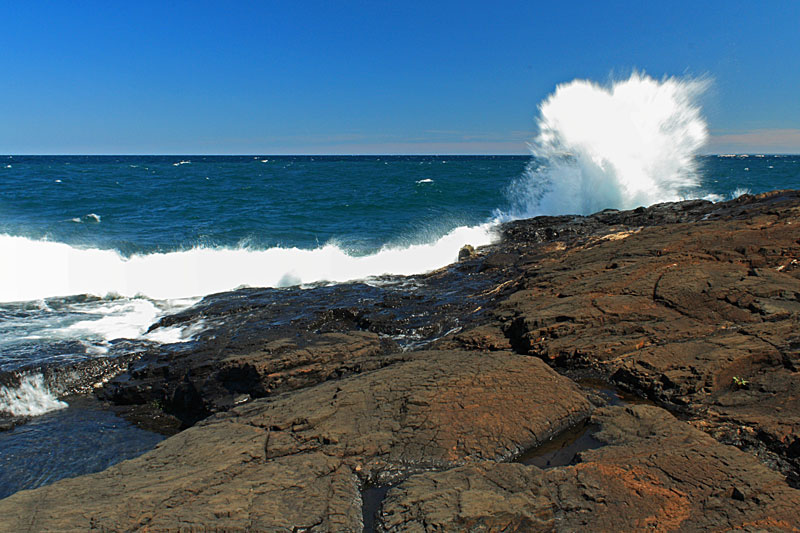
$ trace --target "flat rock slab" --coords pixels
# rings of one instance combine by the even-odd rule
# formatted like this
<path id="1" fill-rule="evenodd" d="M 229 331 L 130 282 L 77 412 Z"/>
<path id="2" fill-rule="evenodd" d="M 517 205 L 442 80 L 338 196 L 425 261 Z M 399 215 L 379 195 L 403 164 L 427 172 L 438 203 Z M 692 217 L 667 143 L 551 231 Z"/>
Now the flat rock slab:
<path id="1" fill-rule="evenodd" d="M 504 353 L 435 351 L 415 353 L 413 359 L 382 369 L 270 399 L 257 400 L 199 424 L 162 442 L 155 450 L 96 474 L 65 480 L 34 490 L 20 492 L 0 502 L 0 531 L 85 531 L 90 529 L 160 531 L 291 531 L 309 529 L 316 531 L 360 531 L 362 526 L 360 487 L 363 482 L 401 478 L 412 472 L 509 458 L 548 439 L 588 415 L 592 407 L 576 385 L 552 371 L 541 360 Z"/>
<path id="2" fill-rule="evenodd" d="M 372 332 L 353 331 L 345 333 L 307 333 L 303 336 L 281 337 L 256 343 L 243 353 L 232 350 L 154 353 L 128 368 L 127 372 L 106 384 L 98 396 L 119 406 L 131 406 L 155 404 L 182 420 L 185 428 L 205 417 L 251 399 L 312 386 L 329 379 L 334 379 L 391 364 L 397 357 L 390 358 L 380 357 L 398 349 L 393 343 Z"/>
<path id="3" fill-rule="evenodd" d="M 593 407 L 575 384 L 554 372 L 540 360 L 501 352 L 483 353 L 456 351 L 413 352 L 413 359 L 355 378 L 325 384 L 267 402 L 258 402 L 238 407 L 220 417 L 245 421 L 269 431 L 268 456 L 277 457 L 303 450 L 318 450 L 347 459 L 366 481 L 382 482 L 406 475 L 409 471 L 450 466 L 471 460 L 494 460 L 509 459 L 545 441 L 588 416 Z"/>
<path id="4" fill-rule="evenodd" d="M 466 531 L 499 532 L 521 531 L 530 532 L 555 531 L 555 505 L 544 479 L 544 472 L 538 468 L 512 463 L 497 463 L 488 462 L 458 467 L 447 471 L 416 475 L 389 491 L 381 510 L 379 531 L 390 532 Z"/>
<path id="5" fill-rule="evenodd" d="M 750 455 L 722 444 L 657 407 L 640 405 L 599 409 L 591 420 L 601 428 L 595 436 L 607 446 L 582 453 L 581 463 L 545 470 L 520 464 L 484 463 L 459 467 L 447 471 L 418 474 L 389 490 L 379 515 L 379 531 L 469 531 L 475 532 L 582 531 L 797 531 L 800 527 L 800 492 L 787 486 L 780 475 L 762 465 Z"/>

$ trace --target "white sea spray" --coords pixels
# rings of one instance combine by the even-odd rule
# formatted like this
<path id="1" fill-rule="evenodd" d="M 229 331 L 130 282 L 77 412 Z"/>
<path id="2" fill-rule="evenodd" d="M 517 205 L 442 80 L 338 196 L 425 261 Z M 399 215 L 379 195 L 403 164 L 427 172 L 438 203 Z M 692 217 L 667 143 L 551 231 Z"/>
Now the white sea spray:
<path id="1" fill-rule="evenodd" d="M 614 82 L 607 86 L 584 80 L 577 80 L 561 85 L 539 105 L 538 133 L 531 143 L 532 161 L 524 176 L 508 189 L 513 203 L 512 217 L 520 217 L 547 214 L 588 214 L 607 208 L 627 209 L 686 198 L 699 185 L 694 155 L 707 139 L 708 133 L 697 99 L 707 85 L 707 80 L 670 78 L 656 80 L 644 74 L 634 73 L 628 79 Z"/>
<path id="2" fill-rule="evenodd" d="M 57 399 L 56 395 L 47 387 L 41 374 L 26 374 L 21 377 L 19 387 L 0 386 L 0 411 L 16 416 L 38 416 L 54 410 L 66 408 L 68 404 Z"/>

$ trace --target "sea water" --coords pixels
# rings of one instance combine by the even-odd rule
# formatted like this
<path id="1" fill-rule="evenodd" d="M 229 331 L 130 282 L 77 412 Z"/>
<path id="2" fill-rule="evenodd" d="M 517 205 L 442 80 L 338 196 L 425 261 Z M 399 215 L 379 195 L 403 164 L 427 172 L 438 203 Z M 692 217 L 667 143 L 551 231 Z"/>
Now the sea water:
<path id="1" fill-rule="evenodd" d="M 800 187 L 800 156 L 762 154 L 697 156 L 707 138 L 707 128 L 696 100 L 705 82 L 670 78 L 659 80 L 637 74 L 604 87 L 583 79 L 560 85 L 540 106 L 529 156 L 277 156 L 261 154 L 242 156 L 0 156 L 0 371 L 23 371 L 27 366 L 117 355 L 136 346 L 189 341 L 199 329 L 161 328 L 148 334 L 148 327 L 164 315 L 185 309 L 209 294 L 249 286 L 276 287 L 340 282 L 390 274 L 406 275 L 432 270 L 453 262 L 463 244 L 478 246 L 494 241 L 500 221 L 542 214 L 587 214 L 605 208 L 624 209 L 687 198 L 728 199 L 741 194 Z M 0 388 L 0 412 L 42 416 L 68 407 L 35 376 L 26 374 L 21 388 Z"/>

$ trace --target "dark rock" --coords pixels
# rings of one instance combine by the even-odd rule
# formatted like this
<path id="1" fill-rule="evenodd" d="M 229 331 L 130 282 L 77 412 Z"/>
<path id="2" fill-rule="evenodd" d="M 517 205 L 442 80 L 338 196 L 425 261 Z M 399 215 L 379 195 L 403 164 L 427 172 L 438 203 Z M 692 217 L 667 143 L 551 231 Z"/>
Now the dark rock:
<path id="1" fill-rule="evenodd" d="M 458 261 L 462 261 L 475 258 L 477 254 L 474 247 L 472 245 L 466 244 L 459 250 L 458 257 Z"/>
<path id="2" fill-rule="evenodd" d="M 759 463 L 757 459 L 732 447 L 721 444 L 706 434 L 676 419 L 662 409 L 644 405 L 604 408 L 594 414 L 591 421 L 601 426 L 596 438 L 606 442 L 607 446 L 584 452 L 578 465 L 547 470 L 544 476 L 556 509 L 557 531 L 619 531 L 623 530 L 698 531 L 744 530 L 751 531 L 796 531 L 800 526 L 800 518 L 796 511 L 800 502 L 800 492 L 787 486 L 780 475 Z"/>
<path id="3" fill-rule="evenodd" d="M 655 206 L 639 212 L 602 213 L 570 222 L 560 219 L 561 233 L 573 226 L 576 237 L 562 253 L 549 254 L 523 272 L 520 290 L 514 293 L 496 310 L 496 330 L 505 334 L 515 351 L 535 355 L 563 368 L 589 368 L 617 383 L 704 421 L 703 430 L 758 454 L 768 465 L 777 466 L 797 485 L 800 465 L 788 450 L 800 432 L 800 379 L 796 372 L 800 339 L 800 276 L 788 269 L 800 255 L 797 233 L 800 217 L 798 192 L 780 191 L 721 204 L 698 202 Z M 660 222 L 641 229 L 617 226 L 614 232 L 595 236 L 590 233 L 600 220 L 621 224 L 640 223 L 652 215 Z M 507 238 L 529 237 L 541 224 L 540 219 L 514 222 Z M 750 437 L 733 436 L 727 428 L 730 424 L 746 430 Z M 489 326 L 483 326 L 484 337 L 490 337 Z"/>

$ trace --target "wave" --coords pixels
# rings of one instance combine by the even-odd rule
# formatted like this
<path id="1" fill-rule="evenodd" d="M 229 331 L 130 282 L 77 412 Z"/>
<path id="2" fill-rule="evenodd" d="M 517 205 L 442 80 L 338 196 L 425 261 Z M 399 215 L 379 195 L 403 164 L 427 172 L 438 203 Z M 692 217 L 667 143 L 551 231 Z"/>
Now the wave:
<path id="1" fill-rule="evenodd" d="M 57 399 L 56 395 L 48 389 L 41 374 L 28 374 L 21 376 L 19 387 L 0 386 L 0 411 L 16 416 L 37 416 L 54 410 L 66 408 L 68 404 Z"/>
<path id="2" fill-rule="evenodd" d="M 539 105 L 538 134 L 530 145 L 534 158 L 523 177 L 512 184 L 508 192 L 513 206 L 511 218 L 539 215 L 570 214 L 588 214 L 608 208 L 629 209 L 656 203 L 683 199 L 699 186 L 694 155 L 707 139 L 707 127 L 696 101 L 707 85 L 706 80 L 669 78 L 659 81 L 641 73 L 633 73 L 627 80 L 617 81 L 606 87 L 587 80 L 577 80 L 561 85 Z"/>
<path id="3" fill-rule="evenodd" d="M 115 295 L 127 297 L 142 296 L 157 300 L 168 300 L 196 297 L 246 286 L 279 287 L 321 282 L 341 282 L 383 275 L 408 275 L 430 271 L 454 262 L 461 247 L 466 244 L 477 246 L 488 244 L 494 240 L 493 223 L 488 223 L 474 227 L 459 227 L 432 242 L 407 246 L 385 246 L 374 255 L 354 256 L 332 243 L 315 249 L 277 248 L 258 250 L 243 248 L 194 248 L 190 250 L 123 257 L 115 250 L 74 247 L 64 243 L 37 240 L 0 234 L 0 302 L 26 301 L 83 294 L 102 296 Z"/>

